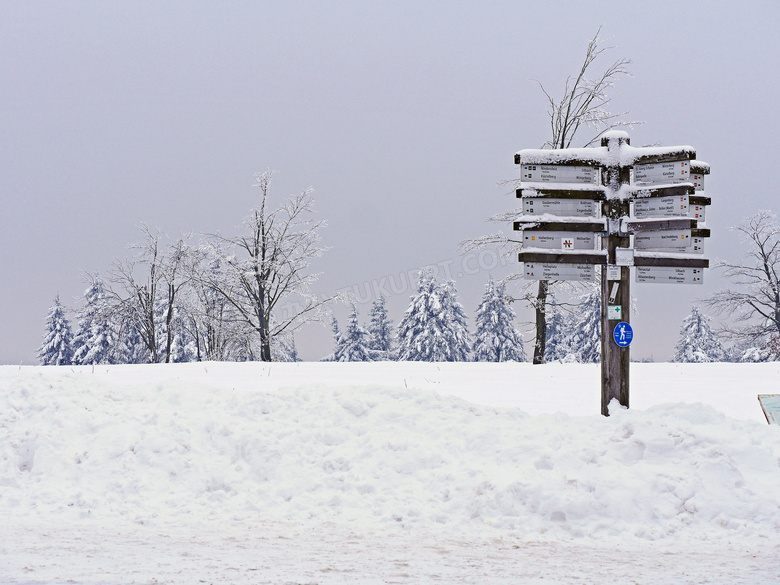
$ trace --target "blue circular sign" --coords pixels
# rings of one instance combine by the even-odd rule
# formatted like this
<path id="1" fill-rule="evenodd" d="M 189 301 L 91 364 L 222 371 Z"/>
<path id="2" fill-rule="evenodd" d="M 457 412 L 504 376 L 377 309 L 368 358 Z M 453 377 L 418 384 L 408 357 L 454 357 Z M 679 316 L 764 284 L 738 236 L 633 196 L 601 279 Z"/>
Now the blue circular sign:
<path id="1" fill-rule="evenodd" d="M 633 337 L 633 329 L 629 323 L 620 321 L 616 326 L 613 332 L 613 337 L 616 344 L 621 347 L 626 347 L 631 344 Z"/>

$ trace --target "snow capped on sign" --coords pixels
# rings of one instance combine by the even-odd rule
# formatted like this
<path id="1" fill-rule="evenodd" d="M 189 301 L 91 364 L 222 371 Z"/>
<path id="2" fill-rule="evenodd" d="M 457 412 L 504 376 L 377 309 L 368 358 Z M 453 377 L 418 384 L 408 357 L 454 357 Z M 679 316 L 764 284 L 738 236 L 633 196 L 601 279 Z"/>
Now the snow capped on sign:
<path id="1" fill-rule="evenodd" d="M 619 164 L 625 166 L 630 166 L 649 158 L 661 158 L 667 160 L 691 160 L 696 158 L 696 150 L 691 146 L 687 145 L 667 147 L 633 147 L 624 143 L 619 146 L 611 152 L 605 147 L 557 149 L 525 149 L 517 152 L 515 156 L 516 164 L 534 164 L 539 165 L 572 164 L 598 165 L 605 166 L 612 164 Z"/>

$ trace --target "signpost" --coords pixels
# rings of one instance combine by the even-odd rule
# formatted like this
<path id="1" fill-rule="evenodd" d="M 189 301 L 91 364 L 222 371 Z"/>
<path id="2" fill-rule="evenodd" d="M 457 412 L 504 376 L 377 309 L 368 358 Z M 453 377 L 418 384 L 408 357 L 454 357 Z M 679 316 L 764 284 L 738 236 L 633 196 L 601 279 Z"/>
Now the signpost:
<path id="1" fill-rule="evenodd" d="M 514 156 L 521 169 L 521 183 L 516 195 L 522 199 L 522 214 L 513 229 L 522 231 L 523 250 L 518 255 L 527 279 L 584 281 L 595 279 L 595 266 L 600 265 L 602 298 L 601 315 L 602 380 L 601 411 L 607 417 L 610 400 L 616 399 L 625 407 L 629 407 L 629 346 L 634 337 L 630 322 L 630 271 L 635 270 L 637 283 L 702 284 L 703 269 L 710 265 L 703 255 L 703 240 L 711 235 L 703 226 L 706 206 L 712 201 L 702 195 L 704 178 L 710 171 L 708 164 L 696 160 L 696 153 L 690 146 L 633 148 L 626 132 L 612 131 L 603 135 L 600 148 L 544 150 L 522 150 Z M 608 342 L 608 332 L 612 333 L 613 341 Z"/>

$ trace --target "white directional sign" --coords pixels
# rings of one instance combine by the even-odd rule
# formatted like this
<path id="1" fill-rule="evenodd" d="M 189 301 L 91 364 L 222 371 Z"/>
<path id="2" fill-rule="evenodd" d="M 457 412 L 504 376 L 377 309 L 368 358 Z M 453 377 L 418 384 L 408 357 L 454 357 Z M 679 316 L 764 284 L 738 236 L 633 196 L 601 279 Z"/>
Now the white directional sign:
<path id="1" fill-rule="evenodd" d="M 550 249 L 584 249 L 591 250 L 595 249 L 595 245 L 596 237 L 594 233 L 586 232 L 573 232 L 553 231 L 531 230 L 523 230 L 523 243 L 525 247 L 530 247 Z"/>
<path id="2" fill-rule="evenodd" d="M 585 166 L 551 165 L 521 164 L 521 181 L 526 182 L 576 183 L 594 184 L 598 184 L 598 167 Z"/>
<path id="3" fill-rule="evenodd" d="M 549 214 L 558 216 L 577 217 L 597 217 L 598 213 L 597 202 L 592 200 L 578 199 L 553 198 L 531 197 L 523 197 L 522 202 L 524 215 L 536 215 Z"/>
<path id="4" fill-rule="evenodd" d="M 652 217 L 685 217 L 689 215 L 689 198 L 687 194 L 682 196 L 656 197 L 637 198 L 634 203 L 634 216 L 638 219 Z"/>
<path id="5" fill-rule="evenodd" d="M 525 278 L 531 280 L 557 280 L 584 281 L 593 280 L 595 277 L 595 265 L 585 264 L 542 263 L 530 263 L 526 262 L 524 265 Z"/>
<path id="6" fill-rule="evenodd" d="M 663 248 L 679 248 L 681 247 L 688 248 L 692 243 L 691 229 L 686 230 L 669 230 L 645 232 L 641 232 L 634 235 L 634 247 L 641 250 Z"/>
<path id="7" fill-rule="evenodd" d="M 704 254 L 704 238 L 694 237 L 690 237 L 690 246 L 681 246 L 658 248 L 643 248 L 643 251 L 650 252 L 654 251 L 668 253 L 700 254 Z"/>
<path id="8" fill-rule="evenodd" d="M 696 219 L 700 222 L 705 222 L 705 212 L 706 206 L 702 205 L 689 205 L 689 210 L 688 217 L 693 218 L 691 219 Z"/>
<path id="9" fill-rule="evenodd" d="M 702 191 L 704 188 L 704 175 L 700 173 L 690 173 L 690 182 L 693 183 L 694 187 L 696 191 Z"/>
<path id="10" fill-rule="evenodd" d="M 640 267 L 636 267 L 636 283 L 683 284 L 703 284 L 703 269 L 699 268 L 681 267 L 657 267 L 644 266 Z"/>
<path id="11" fill-rule="evenodd" d="M 634 185 L 640 185 L 672 184 L 690 181 L 690 164 L 688 160 L 663 163 L 637 164 L 634 168 Z"/>

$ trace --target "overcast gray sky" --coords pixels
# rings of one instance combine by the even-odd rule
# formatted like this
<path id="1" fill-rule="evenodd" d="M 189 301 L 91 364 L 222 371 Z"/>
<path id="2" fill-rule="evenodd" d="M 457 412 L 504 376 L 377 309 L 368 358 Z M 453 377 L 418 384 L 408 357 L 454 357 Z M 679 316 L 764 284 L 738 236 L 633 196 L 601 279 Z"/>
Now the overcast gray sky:
<path id="1" fill-rule="evenodd" d="M 82 271 L 105 272 L 114 258 L 127 256 L 126 244 L 138 240 L 141 221 L 174 236 L 184 232 L 233 232 L 256 201 L 252 174 L 268 167 L 278 170 L 272 189 L 278 199 L 313 185 L 318 209 L 329 225 L 322 235 L 330 249 L 317 265 L 320 293 L 355 286 L 366 303 L 358 306 L 364 319 L 376 290 L 390 290 L 389 309 L 397 322 L 411 294 L 401 275 L 430 263 L 451 271 L 471 321 L 489 273 L 499 277 L 522 268 L 515 263 L 494 267 L 495 258 L 460 257 L 459 241 L 497 230 L 485 219 L 518 203 L 499 182 L 519 176 L 512 157 L 518 149 L 540 147 L 549 136 L 544 99 L 533 78 L 558 95 L 566 77 L 579 67 L 587 42 L 601 24 L 613 48 L 597 66 L 624 56 L 632 60 L 633 79 L 622 79 L 614 89 L 614 107 L 647 124 L 630 131 L 633 144 L 692 145 L 713 168 L 705 189 L 713 201 L 707 222 L 713 236 L 706 246 L 708 258 L 737 258 L 738 242 L 726 227 L 761 208 L 780 209 L 776 191 L 780 11 L 776 2 L 419 2 L 68 2 L 0 1 L 0 278 L 0 363 L 35 363 L 47 311 L 58 292 L 66 305 L 76 307 L 86 286 Z M 636 299 L 634 357 L 669 358 L 691 304 L 724 284 L 715 271 L 707 271 L 705 286 L 631 285 Z M 305 359 L 318 359 L 331 350 L 329 328 L 308 328 L 295 338 Z M 530 312 L 518 307 L 522 322 L 531 320 Z M 524 323 L 528 351 L 532 334 Z"/>

